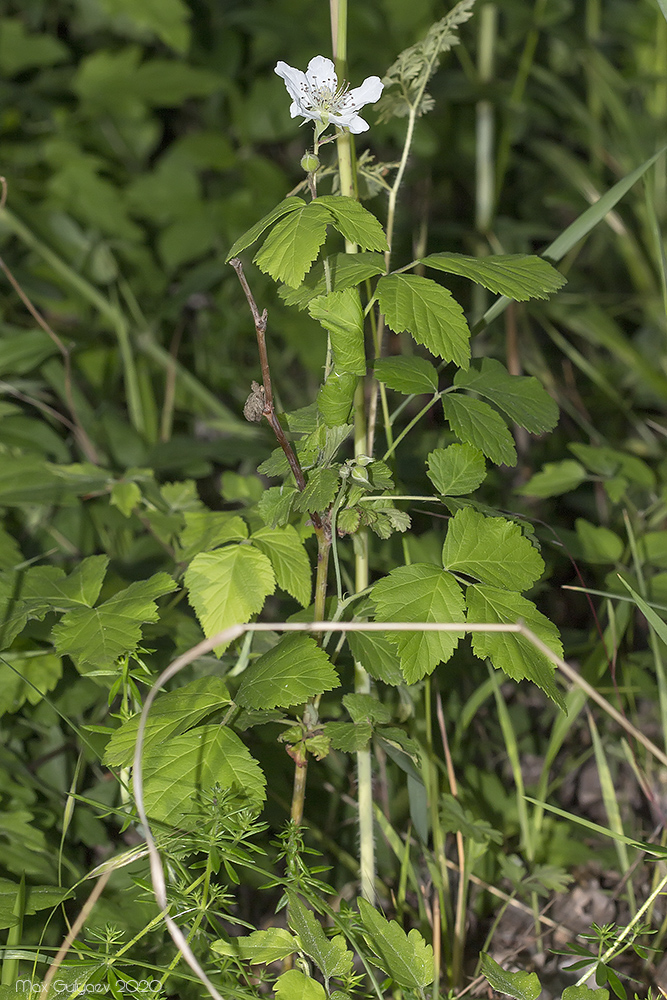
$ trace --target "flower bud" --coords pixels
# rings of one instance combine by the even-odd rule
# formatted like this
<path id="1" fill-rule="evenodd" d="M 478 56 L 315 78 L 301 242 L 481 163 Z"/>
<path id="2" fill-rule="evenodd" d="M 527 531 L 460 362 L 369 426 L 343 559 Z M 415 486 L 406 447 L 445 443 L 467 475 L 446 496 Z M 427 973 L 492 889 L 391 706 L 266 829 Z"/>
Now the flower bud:
<path id="1" fill-rule="evenodd" d="M 300 162 L 302 169 L 308 173 L 313 173 L 320 167 L 320 162 L 317 156 L 311 152 L 306 152 Z"/>

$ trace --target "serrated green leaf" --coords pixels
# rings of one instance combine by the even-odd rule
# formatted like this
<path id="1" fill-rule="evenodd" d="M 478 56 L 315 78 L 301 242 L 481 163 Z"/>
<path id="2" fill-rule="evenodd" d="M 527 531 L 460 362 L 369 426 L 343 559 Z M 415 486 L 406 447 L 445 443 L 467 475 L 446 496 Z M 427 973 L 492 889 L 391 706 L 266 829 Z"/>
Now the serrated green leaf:
<path id="1" fill-rule="evenodd" d="M 470 507 L 461 510 L 450 520 L 442 554 L 444 568 L 450 571 L 463 573 L 484 583 L 509 590 L 522 591 L 529 589 L 544 571 L 544 563 L 536 549 L 522 533 L 518 525 L 504 518 L 487 517 Z"/>
<path id="2" fill-rule="evenodd" d="M 564 711 L 564 701 L 554 681 L 554 664 L 523 635 L 516 633 L 476 632 L 472 634 L 472 651 L 481 659 L 489 658 L 494 667 L 503 671 L 514 680 L 529 679 L 537 685 Z M 469 623 L 492 623 L 513 624 L 522 622 L 557 655 L 562 657 L 563 649 L 556 626 L 537 610 L 534 604 L 519 594 L 489 586 L 477 585 L 467 589 L 468 619 Z"/>
<path id="3" fill-rule="evenodd" d="M 202 510 L 204 511 L 188 511 L 183 514 L 185 526 L 179 537 L 179 560 L 188 561 L 200 553 L 217 547 L 232 541 L 242 541 L 248 537 L 248 528 L 242 518 L 237 515 L 222 511 Z"/>
<path id="4" fill-rule="evenodd" d="M 259 765 L 236 734 L 227 728 L 216 725 L 199 727 L 175 738 L 144 755 L 143 771 L 145 808 L 148 816 L 155 820 L 178 827 L 192 828 L 201 825 L 201 816 L 193 807 L 217 786 L 223 790 L 235 788 L 246 800 L 249 807 L 258 812 L 264 800 L 266 780 Z"/>
<path id="5" fill-rule="evenodd" d="M 83 607 L 91 608 L 97 600 L 105 576 L 109 561 L 106 555 L 86 557 L 68 577 L 60 567 L 50 566 L 31 567 L 24 575 L 19 596 L 33 606 L 42 607 L 46 601 L 51 610 L 65 611 Z"/>
<path id="6" fill-rule="evenodd" d="M 357 693 L 350 693 L 343 696 L 343 703 L 354 722 L 371 721 L 369 722 L 384 724 L 389 722 L 392 714 L 390 708 L 373 695 Z"/>
<path id="7" fill-rule="evenodd" d="M 535 377 L 510 375 L 502 364 L 494 359 L 486 358 L 481 361 L 481 367 L 475 366 L 467 372 L 457 372 L 453 383 L 458 387 L 473 390 L 492 402 L 506 413 L 511 420 L 533 433 L 540 434 L 553 429 L 558 422 L 558 406 Z"/>
<path id="8" fill-rule="evenodd" d="M 495 293 L 504 295 L 517 301 L 526 301 L 532 298 L 546 299 L 567 282 L 563 275 L 544 259 L 534 255 L 513 254 L 482 257 L 473 257 L 452 253 L 438 253 L 422 258 L 421 262 L 429 267 L 466 277 Z"/>
<path id="9" fill-rule="evenodd" d="M 457 623 L 465 621 L 465 607 L 461 589 L 451 574 L 429 564 L 415 564 L 396 568 L 373 587 L 372 599 L 376 606 L 376 621 Z M 414 683 L 434 670 L 438 663 L 449 660 L 464 632 L 435 632 L 403 632 L 387 633 L 387 639 L 397 648 L 403 674 L 407 683 Z"/>
<path id="10" fill-rule="evenodd" d="M 444 415 L 454 432 L 463 443 L 467 443 L 478 449 L 495 464 L 513 466 L 517 463 L 516 451 L 513 439 L 505 423 L 495 409 L 481 400 L 455 393 L 445 395 L 442 399 Z"/>
<path id="11" fill-rule="evenodd" d="M 395 647 L 388 641 L 387 637 L 377 633 L 351 632 L 347 634 L 347 641 L 351 652 L 355 660 L 361 664 L 371 677 L 393 686 L 398 686 L 403 683 L 403 677 Z"/>
<path id="12" fill-rule="evenodd" d="M 167 573 L 158 573 L 147 580 L 134 582 L 102 604 L 94 608 L 78 608 L 67 612 L 53 630 L 52 636 L 58 653 L 72 658 L 80 672 L 102 671 L 112 667 L 119 656 L 134 652 L 141 639 L 141 626 L 146 623 L 158 621 L 157 598 L 175 590 L 178 586 Z"/>
<path id="13" fill-rule="evenodd" d="M 325 510 L 333 501 L 338 491 L 340 484 L 340 480 L 337 469 L 320 467 L 314 469 L 310 472 L 306 486 L 294 500 L 294 509 L 304 512 L 317 512 Z"/>
<path id="14" fill-rule="evenodd" d="M 545 498 L 569 492 L 577 487 L 588 478 L 586 471 L 580 463 L 572 460 L 565 460 L 554 463 L 546 463 L 541 471 L 532 476 L 528 482 L 517 490 L 522 495 Z"/>
<path id="15" fill-rule="evenodd" d="M 258 930 L 244 936 L 234 937 L 229 942 L 218 939 L 212 942 L 211 950 L 216 954 L 234 957 L 251 964 L 266 964 L 281 960 L 292 954 L 298 950 L 298 942 L 285 928 L 272 926 L 266 929 Z"/>
<path id="16" fill-rule="evenodd" d="M 358 530 L 361 520 L 361 514 L 358 508 L 344 508 L 338 512 L 336 523 L 336 529 L 341 536 L 347 534 L 352 534 Z"/>
<path id="17" fill-rule="evenodd" d="M 274 987 L 276 1000 L 326 1000 L 326 994 L 322 985 L 316 980 L 296 969 L 292 969 L 281 974 L 275 982 Z"/>
<path id="18" fill-rule="evenodd" d="M 486 477 L 486 466 L 482 452 L 469 444 L 453 444 L 444 449 L 436 449 L 428 455 L 427 461 L 428 465 L 427 474 L 439 494 L 447 496 L 467 495 L 477 489 Z"/>
<path id="19" fill-rule="evenodd" d="M 323 728 L 323 734 L 329 740 L 331 748 L 346 753 L 355 753 L 367 749 L 374 730 L 369 722 L 354 723 L 338 722 L 327 722 Z"/>
<path id="20" fill-rule="evenodd" d="M 282 486 L 271 487 L 264 492 L 258 504 L 258 512 L 267 526 L 272 528 L 285 526 L 289 520 L 294 500 L 298 492 L 296 487 L 286 484 Z"/>
<path id="21" fill-rule="evenodd" d="M 408 357 L 399 356 L 377 360 L 374 365 L 374 374 L 377 379 L 393 390 L 406 394 L 419 394 L 436 392 L 438 388 L 438 373 L 434 366 L 425 359 L 418 356 Z"/>
<path id="22" fill-rule="evenodd" d="M 308 309 L 311 317 L 319 322 L 330 335 L 334 359 L 334 369 L 338 374 L 349 373 L 355 375 L 366 375 L 366 362 L 364 340 L 364 320 L 358 291 L 353 287 L 317 297 L 309 302 Z"/>
<path id="23" fill-rule="evenodd" d="M 342 935 L 337 935 L 330 939 L 326 936 L 322 927 L 313 912 L 307 908 L 296 895 L 288 890 L 288 924 L 298 936 L 303 950 L 315 963 L 327 982 L 333 977 L 347 976 L 351 971 L 353 958 L 352 953 L 348 950 Z"/>
<path id="24" fill-rule="evenodd" d="M 366 937 L 370 946 L 377 957 L 381 968 L 389 975 L 400 988 L 423 991 L 434 979 L 433 961 L 433 949 L 424 940 L 417 930 L 413 929 L 407 935 L 395 920 L 389 921 L 364 899 L 358 899 L 358 906 Z"/>
<path id="25" fill-rule="evenodd" d="M 276 583 L 274 572 L 267 556 L 251 545 L 241 543 L 228 546 L 209 553 L 201 553 L 193 559 L 185 574 L 184 580 L 189 593 L 188 597 L 206 636 L 210 637 L 231 625 L 247 623 L 251 617 L 262 609 L 266 597 L 273 593 Z M 216 655 L 221 655 L 227 644 L 216 647 Z"/>
<path id="26" fill-rule="evenodd" d="M 414 275 L 398 274 L 381 277 L 377 283 L 376 292 L 387 324 L 396 334 L 407 330 L 417 342 L 425 346 L 435 355 L 447 361 L 452 361 L 460 368 L 468 368 L 470 356 L 470 333 L 462 309 L 448 290 L 433 280 Z"/>
<path id="27" fill-rule="evenodd" d="M 271 226 L 285 215 L 295 211 L 302 211 L 307 204 L 303 199 L 293 196 L 285 199 L 244 234 L 235 241 L 225 259 L 227 263 L 252 244 Z"/>
<path id="28" fill-rule="evenodd" d="M 383 252 L 389 249 L 385 234 L 379 222 L 375 216 L 361 205 L 357 199 L 346 196 L 336 195 L 325 195 L 318 197 L 317 202 L 328 208 L 334 218 L 333 225 L 347 240 L 360 246 L 365 250 Z"/>
<path id="29" fill-rule="evenodd" d="M 305 608 L 310 604 L 312 587 L 310 562 L 304 546 L 295 528 L 290 525 L 278 528 L 264 527 L 253 533 L 251 540 L 271 561 L 279 587 L 288 592 Z"/>
<path id="30" fill-rule="evenodd" d="M 561 1000 L 608 1000 L 609 995 L 609 991 L 605 989 L 591 989 L 584 985 L 578 986 L 575 985 L 566 987 L 563 991 Z"/>
<path id="31" fill-rule="evenodd" d="M 334 371 L 329 376 L 325 384 L 320 388 L 317 399 L 318 409 L 327 426 L 331 428 L 346 423 L 349 417 L 353 402 L 355 390 L 358 380 L 357 376 L 347 373 L 338 374 Z"/>
<path id="32" fill-rule="evenodd" d="M 289 635 L 284 637 L 268 652 L 259 657 L 245 672 L 236 697 L 236 703 L 245 708 L 264 709 L 289 706 L 303 703 L 309 698 L 338 687 L 340 679 L 327 655 L 312 638 L 301 635 Z"/>
<path id="33" fill-rule="evenodd" d="M 535 973 L 518 972 L 514 973 L 507 972 L 487 954 L 482 953 L 481 957 L 482 965 L 482 972 L 494 990 L 517 1000 L 537 1000 L 542 990 L 538 977 Z"/>
<path id="34" fill-rule="evenodd" d="M 294 212 L 282 217 L 271 230 L 265 241 L 261 250 L 256 254 L 254 261 L 259 268 L 274 279 L 295 288 L 299 285 L 310 268 L 326 238 L 327 225 L 332 221 L 332 214 L 318 200 L 308 204 L 302 211 Z"/>
<path id="35" fill-rule="evenodd" d="M 226 686 L 221 679 L 215 676 L 207 676 L 195 680 L 177 690 L 160 695 L 152 706 L 144 731 L 144 753 L 149 753 L 155 747 L 166 743 L 199 723 L 208 715 L 231 702 Z M 138 713 L 124 723 L 112 736 L 105 749 L 104 762 L 107 767 L 126 767 L 132 765 L 140 718 Z"/>

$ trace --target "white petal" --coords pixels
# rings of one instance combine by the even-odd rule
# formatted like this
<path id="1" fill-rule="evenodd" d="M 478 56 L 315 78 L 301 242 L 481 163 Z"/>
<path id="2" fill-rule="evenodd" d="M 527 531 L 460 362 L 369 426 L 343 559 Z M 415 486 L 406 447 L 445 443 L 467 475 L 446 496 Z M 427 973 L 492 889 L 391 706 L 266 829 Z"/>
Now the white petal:
<path id="1" fill-rule="evenodd" d="M 347 128 L 353 134 L 357 134 L 369 130 L 369 124 L 354 111 L 350 111 L 339 114 L 331 114 L 330 119 L 333 123 L 341 127 Z"/>
<path id="2" fill-rule="evenodd" d="M 306 75 L 298 69 L 291 67 L 283 61 L 279 61 L 275 67 L 274 72 L 283 79 L 287 90 L 290 96 L 297 105 L 301 106 L 301 101 L 304 91 L 308 86 Z"/>
<path id="3" fill-rule="evenodd" d="M 316 56 L 311 59 L 307 67 L 306 76 L 310 85 L 318 89 L 324 85 L 328 86 L 333 94 L 337 87 L 337 77 L 334 64 L 331 59 L 321 56 Z"/>
<path id="4" fill-rule="evenodd" d="M 378 101 L 382 93 L 384 85 L 379 77 L 375 76 L 371 76 L 364 80 L 361 86 L 350 91 L 346 99 L 346 106 L 348 101 L 355 110 L 359 109 L 365 105 L 374 103 Z"/>

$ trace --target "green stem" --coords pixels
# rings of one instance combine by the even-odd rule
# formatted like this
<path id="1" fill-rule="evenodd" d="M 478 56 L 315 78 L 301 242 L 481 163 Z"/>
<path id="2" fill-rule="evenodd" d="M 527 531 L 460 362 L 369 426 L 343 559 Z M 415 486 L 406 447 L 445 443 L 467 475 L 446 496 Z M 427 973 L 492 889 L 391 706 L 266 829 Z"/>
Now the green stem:
<path id="1" fill-rule="evenodd" d="M 371 755 L 369 749 L 357 752 L 358 811 L 360 848 L 360 871 L 362 896 L 373 904 L 375 900 L 375 860 Z M 347 0 L 330 0 L 333 50 L 339 79 L 345 79 L 347 71 Z M 348 131 L 337 138 L 340 191 L 343 196 L 356 197 L 356 191 L 352 137 Z M 360 378 L 355 392 L 354 403 L 354 448 L 355 456 L 366 454 L 368 444 L 364 381 Z M 367 531 L 363 530 L 358 533 L 355 554 L 355 589 L 357 593 L 368 588 L 369 576 Z M 367 694 L 370 690 L 370 677 L 360 663 L 355 662 L 355 692 Z M 346 241 L 346 252 L 353 253 L 357 250 L 356 245 Z"/>
<path id="2" fill-rule="evenodd" d="M 318 542 L 318 548 L 316 578 L 314 598 L 314 621 L 322 621 L 325 617 L 325 607 L 327 588 L 328 565 L 331 546 L 331 530 L 323 516 L 323 522 L 316 530 Z M 295 763 L 295 771 L 290 816 L 296 825 L 300 826 L 303 820 L 307 773 L 308 759 L 305 751 L 297 750 L 294 755 Z M 305 708 L 303 717 L 304 727 L 311 728 L 317 722 L 317 708 L 314 700 L 310 699 Z"/>

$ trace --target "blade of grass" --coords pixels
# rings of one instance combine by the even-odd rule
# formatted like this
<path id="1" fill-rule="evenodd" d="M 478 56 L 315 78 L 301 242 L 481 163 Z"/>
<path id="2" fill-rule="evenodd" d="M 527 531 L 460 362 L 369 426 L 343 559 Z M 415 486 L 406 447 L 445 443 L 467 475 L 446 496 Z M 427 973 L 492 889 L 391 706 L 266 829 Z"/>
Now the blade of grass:
<path id="1" fill-rule="evenodd" d="M 593 715 L 588 711 L 588 722 L 593 744 L 595 757 L 605 809 L 610 828 L 617 834 L 623 835 L 623 826 L 611 772 Z M 626 844 L 616 839 L 615 843 L 621 874 L 630 871 L 630 862 Z M 628 901 L 632 914 L 636 912 L 637 905 L 632 882 L 629 878 L 626 884 Z"/>
<path id="2" fill-rule="evenodd" d="M 610 839 L 622 841 L 626 845 L 641 851 L 658 859 L 667 859 L 667 848 L 645 842 L 625 836 L 582 817 L 568 812 L 545 802 L 540 802 L 530 796 L 526 796 L 527 801 L 535 805 L 540 805 L 546 810 L 569 821 L 577 824 L 595 833 Z"/>

